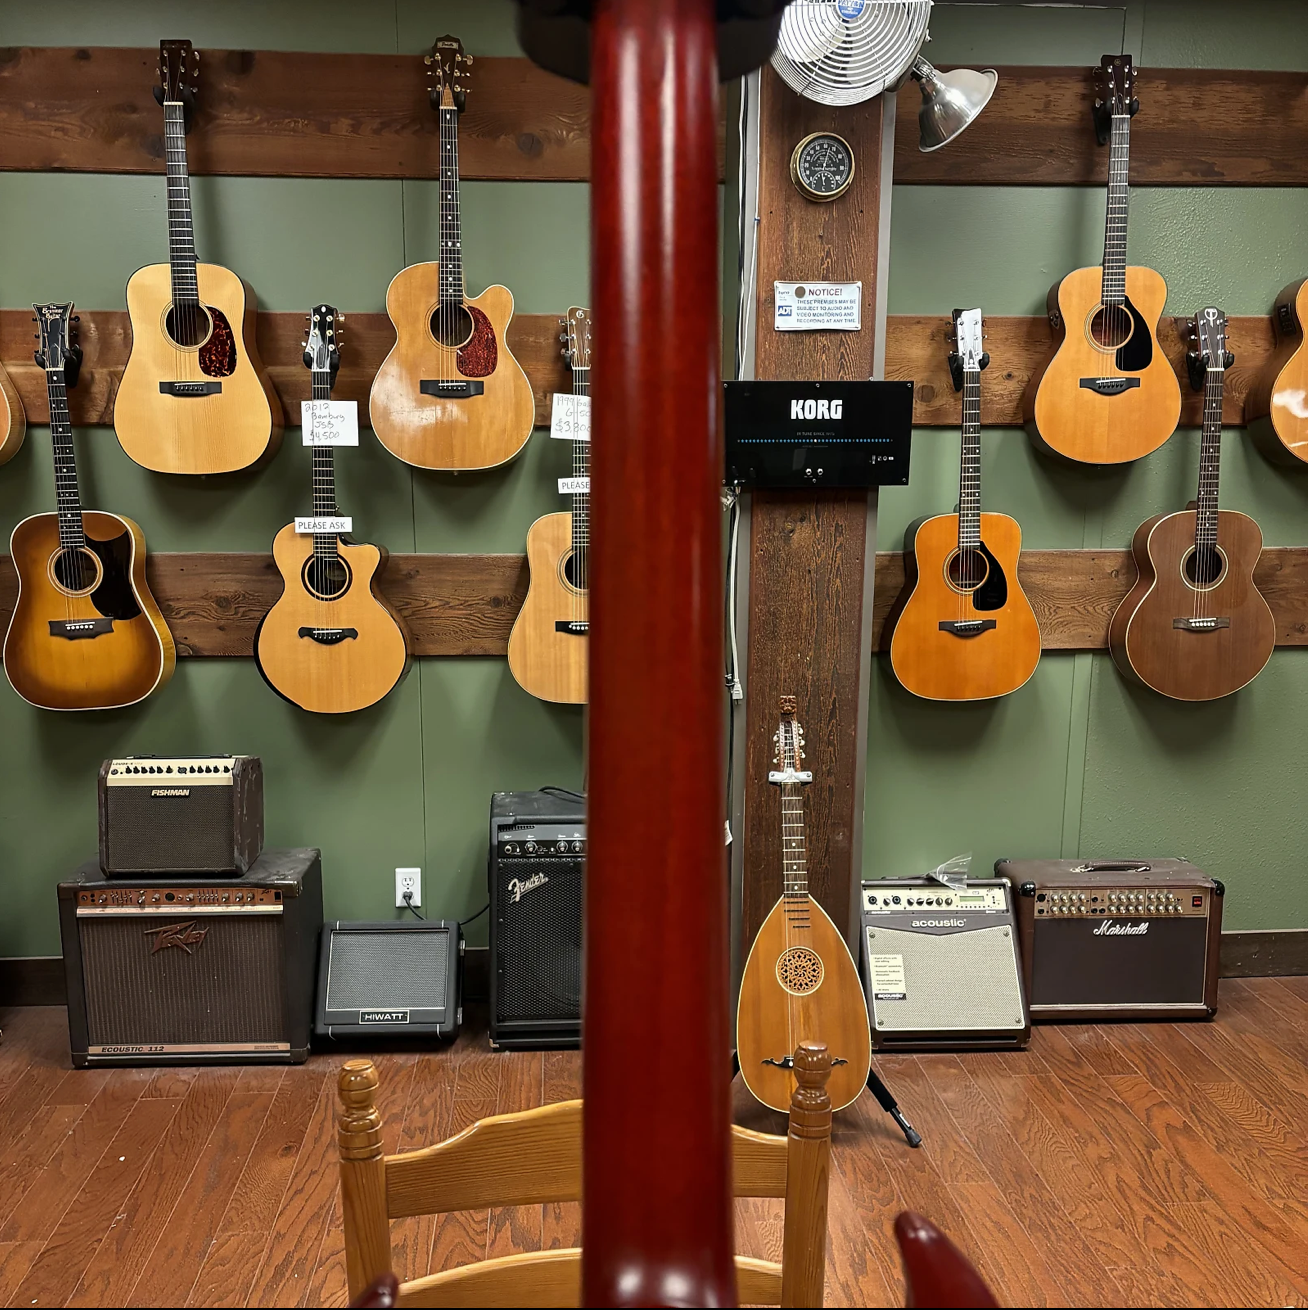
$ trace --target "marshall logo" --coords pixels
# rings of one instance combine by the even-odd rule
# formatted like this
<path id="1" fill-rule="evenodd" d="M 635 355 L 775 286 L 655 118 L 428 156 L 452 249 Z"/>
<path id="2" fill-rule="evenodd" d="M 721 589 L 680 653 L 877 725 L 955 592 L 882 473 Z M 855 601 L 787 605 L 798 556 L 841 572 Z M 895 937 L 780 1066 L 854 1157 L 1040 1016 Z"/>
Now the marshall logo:
<path id="1" fill-rule="evenodd" d="M 911 921 L 910 926 L 916 928 L 962 928 L 967 926 L 967 921 L 963 919 L 928 919 Z"/>
<path id="2" fill-rule="evenodd" d="M 508 883 L 508 889 L 511 894 L 512 902 L 517 903 L 527 893 L 543 885 L 550 880 L 545 873 L 537 873 L 524 880 L 514 879 Z"/>
<path id="3" fill-rule="evenodd" d="M 203 943 L 209 931 L 208 927 L 198 928 L 195 920 L 183 923 L 167 925 L 145 930 L 145 936 L 154 938 L 151 955 L 172 946 L 179 948 L 189 955 L 194 953 L 191 947 L 197 947 Z"/>
<path id="4" fill-rule="evenodd" d="M 359 1012 L 358 1022 L 362 1024 L 369 1023 L 409 1023 L 409 1012 L 406 1008 L 402 1010 L 389 1010 L 363 1011 Z"/>
<path id="5" fill-rule="evenodd" d="M 814 419 L 841 420 L 843 413 L 843 399 L 792 399 L 790 403 L 790 419 Z"/>
<path id="6" fill-rule="evenodd" d="M 191 788 L 156 788 L 151 790 L 150 797 L 185 797 L 189 796 L 191 792 Z"/>
<path id="7" fill-rule="evenodd" d="M 1099 936 L 1114 935 L 1143 935 L 1147 933 L 1150 923 L 1146 920 L 1133 925 L 1127 924 L 1117 924 L 1111 919 L 1106 919 L 1093 930 L 1093 935 Z"/>

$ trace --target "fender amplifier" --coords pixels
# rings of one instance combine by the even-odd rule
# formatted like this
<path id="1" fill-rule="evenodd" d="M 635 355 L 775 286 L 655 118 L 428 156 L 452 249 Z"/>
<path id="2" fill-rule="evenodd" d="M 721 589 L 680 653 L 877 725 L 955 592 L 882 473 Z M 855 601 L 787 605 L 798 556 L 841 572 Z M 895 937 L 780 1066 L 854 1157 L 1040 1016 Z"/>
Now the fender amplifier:
<path id="1" fill-rule="evenodd" d="M 861 912 L 863 969 L 874 1049 L 888 1051 L 982 1049 L 1013 1049 L 1025 1046 L 1030 1036 L 1030 1021 L 1024 999 L 1017 952 L 1017 937 L 1008 886 L 1002 879 L 970 879 L 963 890 L 955 890 L 930 878 L 873 880 L 862 884 Z"/>
<path id="2" fill-rule="evenodd" d="M 141 874 L 196 874 L 239 875 L 246 872 L 262 851 L 264 823 L 262 767 L 258 756 L 192 757 L 137 756 L 105 761 L 100 770 L 98 783 L 100 866 L 105 875 L 135 877 Z"/>
<path id="3" fill-rule="evenodd" d="M 994 869 L 1015 888 L 1025 981 L 1032 1017 L 1038 1021 L 1068 1021 L 1210 1018 L 1216 1011 L 1221 927 L 1224 887 L 1184 859 L 1166 858 L 1140 861 L 1000 860 Z"/>
<path id="4" fill-rule="evenodd" d="M 73 1065 L 189 1065 L 224 1062 L 297 1064 L 307 1059 L 312 1021 L 316 949 L 322 917 L 320 854 L 316 849 L 266 850 L 244 876 L 187 883 L 184 878 L 107 881 L 93 860 L 58 888 Z"/>

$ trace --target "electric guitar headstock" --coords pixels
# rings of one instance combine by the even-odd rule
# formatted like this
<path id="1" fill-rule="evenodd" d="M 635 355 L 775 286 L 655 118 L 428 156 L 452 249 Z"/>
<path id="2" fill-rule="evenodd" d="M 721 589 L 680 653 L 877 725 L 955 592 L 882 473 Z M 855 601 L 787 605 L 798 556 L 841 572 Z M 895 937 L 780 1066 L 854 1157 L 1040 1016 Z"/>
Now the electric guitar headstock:
<path id="1" fill-rule="evenodd" d="M 1227 316 L 1220 308 L 1209 306 L 1198 312 L 1192 322 L 1192 336 L 1197 349 L 1187 352 L 1187 366 L 1192 387 L 1196 390 L 1203 390 L 1209 370 L 1224 370 L 1232 366 L 1235 357 L 1226 347 Z"/>
<path id="2" fill-rule="evenodd" d="M 38 324 L 39 349 L 35 353 L 35 362 L 49 374 L 62 370 L 64 383 L 68 387 L 75 385 L 83 354 L 74 339 L 74 324 L 79 320 L 72 314 L 73 302 L 53 303 L 34 304 L 35 320 Z"/>
<path id="3" fill-rule="evenodd" d="M 780 723 L 774 738 L 775 753 L 773 762 L 777 767 L 769 773 L 768 782 L 778 785 L 789 783 L 812 783 L 812 772 L 803 769 L 804 757 L 804 740 L 803 731 L 796 719 L 796 698 L 792 695 L 782 695 L 780 699 Z"/>
<path id="4" fill-rule="evenodd" d="M 984 371 L 991 359 L 983 348 L 984 337 L 982 311 L 978 308 L 965 310 L 953 309 L 954 337 L 954 349 L 949 356 L 949 364 L 954 388 L 957 392 L 962 389 L 965 371 Z"/>
<path id="5" fill-rule="evenodd" d="M 303 362 L 307 368 L 315 372 L 328 372 L 334 384 L 340 364 L 339 348 L 343 331 L 344 317 L 333 306 L 321 304 L 314 307 L 309 316 L 307 334 L 303 349 Z"/>
<path id="6" fill-rule="evenodd" d="M 432 109 L 452 106 L 461 114 L 466 106 L 466 98 L 471 82 L 471 75 L 474 57 L 465 53 L 461 41 L 455 36 L 447 35 L 437 39 L 432 46 L 431 53 L 424 57 L 427 70 L 429 99 Z"/>
<path id="7" fill-rule="evenodd" d="M 1131 54 L 1105 54 L 1093 74 L 1095 98 L 1092 108 L 1099 144 L 1104 145 L 1110 140 L 1112 119 L 1119 116 L 1133 117 L 1139 111 L 1139 101 L 1135 94 L 1135 72 Z"/>
<path id="8" fill-rule="evenodd" d="M 564 343 L 562 352 L 573 371 L 588 370 L 591 366 L 591 313 L 589 309 L 575 306 L 569 309 L 563 323 L 565 330 L 561 338 Z"/>
<path id="9" fill-rule="evenodd" d="M 188 128 L 195 105 L 195 91 L 198 78 L 200 55 L 193 49 L 191 41 L 161 41 L 158 65 L 159 84 L 154 89 L 154 97 L 160 105 L 179 104 L 183 106 L 185 123 Z"/>

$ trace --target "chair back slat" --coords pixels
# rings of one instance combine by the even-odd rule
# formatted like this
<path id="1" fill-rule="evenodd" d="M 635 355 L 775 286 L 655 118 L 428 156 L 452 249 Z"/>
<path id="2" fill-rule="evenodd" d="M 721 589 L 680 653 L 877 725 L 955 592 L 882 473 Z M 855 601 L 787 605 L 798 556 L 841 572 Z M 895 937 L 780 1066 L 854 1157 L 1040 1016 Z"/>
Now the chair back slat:
<path id="1" fill-rule="evenodd" d="M 526 1253 L 497 1258 L 436 1273 L 401 1285 L 398 1304 L 402 1307 L 446 1307 L 463 1306 L 492 1307 L 574 1307 L 580 1305 L 581 1283 L 581 1249 L 571 1248 Z"/>
<path id="2" fill-rule="evenodd" d="M 731 1129 L 732 1140 L 733 1194 L 737 1197 L 761 1197 L 780 1198 L 786 1196 L 788 1145 L 787 1139 L 773 1135 L 760 1133 L 734 1125 Z"/>

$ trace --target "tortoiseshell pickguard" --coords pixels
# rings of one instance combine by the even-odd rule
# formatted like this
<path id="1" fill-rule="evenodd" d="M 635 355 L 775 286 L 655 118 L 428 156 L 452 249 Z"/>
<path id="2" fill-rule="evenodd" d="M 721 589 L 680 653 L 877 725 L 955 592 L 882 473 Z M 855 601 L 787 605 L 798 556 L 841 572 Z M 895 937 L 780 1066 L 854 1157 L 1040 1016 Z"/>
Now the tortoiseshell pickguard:
<path id="1" fill-rule="evenodd" d="M 224 314 L 214 306 L 206 306 L 214 324 L 210 338 L 199 348 L 199 362 L 201 370 L 207 377 L 218 378 L 227 377 L 234 373 L 237 365 L 237 348 L 233 331 Z"/>
<path id="2" fill-rule="evenodd" d="M 474 330 L 470 339 L 457 353 L 457 366 L 461 375 L 467 378 L 483 378 L 494 372 L 498 361 L 498 347 L 493 326 L 486 315 L 479 309 L 471 305 L 465 305 L 474 322 Z"/>

